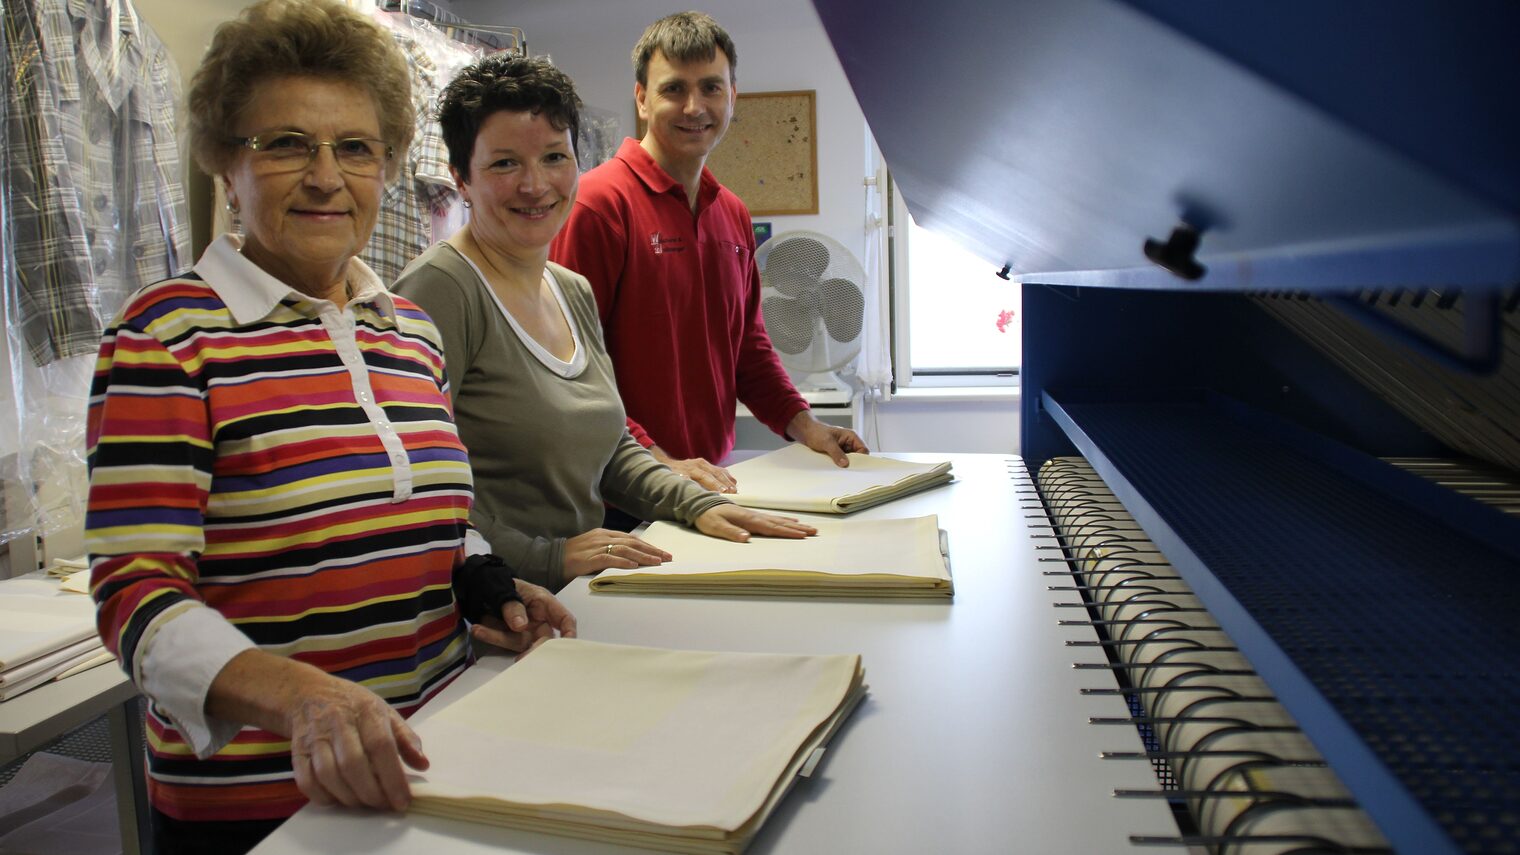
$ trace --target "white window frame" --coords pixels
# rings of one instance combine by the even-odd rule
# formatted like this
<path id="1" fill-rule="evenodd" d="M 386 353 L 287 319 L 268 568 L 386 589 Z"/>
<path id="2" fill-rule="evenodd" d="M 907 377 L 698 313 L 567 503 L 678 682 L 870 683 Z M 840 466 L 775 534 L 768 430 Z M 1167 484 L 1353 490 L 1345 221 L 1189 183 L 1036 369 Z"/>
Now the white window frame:
<path id="1" fill-rule="evenodd" d="M 910 249 L 906 236 L 911 216 L 888 171 L 888 227 L 886 231 L 888 250 L 882 257 L 889 259 L 887 276 L 891 304 L 892 350 L 894 391 L 900 395 L 907 390 L 954 389 L 983 390 L 990 396 L 1001 397 L 1017 392 L 1020 386 L 1021 366 L 1010 373 L 986 371 L 913 371 L 911 360 L 911 323 L 908 312 L 911 283 L 907 274 Z"/>

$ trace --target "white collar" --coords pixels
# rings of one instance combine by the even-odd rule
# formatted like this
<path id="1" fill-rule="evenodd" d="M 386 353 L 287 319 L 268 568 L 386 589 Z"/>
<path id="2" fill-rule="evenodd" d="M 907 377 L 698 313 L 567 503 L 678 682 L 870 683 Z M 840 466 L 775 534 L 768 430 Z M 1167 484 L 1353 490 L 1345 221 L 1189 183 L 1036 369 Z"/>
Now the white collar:
<path id="1" fill-rule="evenodd" d="M 213 290 L 228 308 L 238 324 L 249 324 L 264 318 L 284 299 L 291 296 L 308 301 L 319 308 L 334 305 L 330 301 L 313 298 L 286 284 L 256 265 L 240 252 L 244 242 L 236 235 L 228 233 L 220 236 L 206 249 L 193 269 Z M 376 273 L 357 257 L 348 261 L 348 280 L 355 288 L 351 303 L 373 300 L 381 313 L 394 323 L 396 313 L 392 297 Z"/>

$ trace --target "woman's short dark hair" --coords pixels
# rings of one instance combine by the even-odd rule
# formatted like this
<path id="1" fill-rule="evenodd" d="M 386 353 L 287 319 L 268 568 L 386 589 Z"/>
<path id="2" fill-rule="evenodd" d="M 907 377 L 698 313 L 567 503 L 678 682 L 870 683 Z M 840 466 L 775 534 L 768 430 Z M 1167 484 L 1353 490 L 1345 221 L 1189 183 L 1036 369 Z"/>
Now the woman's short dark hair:
<path id="1" fill-rule="evenodd" d="M 572 144 L 578 154 L 579 111 L 582 104 L 569 77 L 545 59 L 503 53 L 489 55 L 466 67 L 441 93 L 439 103 L 439 119 L 451 166 L 467 181 L 470 177 L 470 159 L 480 128 L 487 118 L 499 111 L 529 112 L 544 116 L 556 130 L 569 130 Z"/>
<path id="2" fill-rule="evenodd" d="M 415 132 L 416 122 L 408 65 L 390 36 L 363 14 L 347 7 L 341 0 L 263 0 L 245 9 L 236 19 L 217 27 L 210 47 L 192 81 L 188 97 L 191 152 L 202 169 L 213 176 L 226 171 L 239 147 L 230 138 L 240 115 L 264 81 L 291 76 L 306 76 L 350 83 L 371 93 L 380 125 L 381 137 L 396 150 L 386 174 L 394 178 Z"/>

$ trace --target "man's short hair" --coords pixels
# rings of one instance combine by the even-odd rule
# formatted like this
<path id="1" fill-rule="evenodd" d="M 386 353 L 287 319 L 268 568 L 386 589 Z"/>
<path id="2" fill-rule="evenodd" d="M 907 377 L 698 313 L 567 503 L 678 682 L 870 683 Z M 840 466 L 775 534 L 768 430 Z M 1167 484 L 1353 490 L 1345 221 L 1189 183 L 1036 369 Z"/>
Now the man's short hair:
<path id="1" fill-rule="evenodd" d="M 646 29 L 633 50 L 632 59 L 637 83 L 648 86 L 648 64 L 657 49 L 672 63 L 703 62 L 712 61 L 720 48 L 729 60 L 731 84 L 736 81 L 737 57 L 733 41 L 722 27 L 709 15 L 694 10 L 667 16 L 653 23 Z"/>

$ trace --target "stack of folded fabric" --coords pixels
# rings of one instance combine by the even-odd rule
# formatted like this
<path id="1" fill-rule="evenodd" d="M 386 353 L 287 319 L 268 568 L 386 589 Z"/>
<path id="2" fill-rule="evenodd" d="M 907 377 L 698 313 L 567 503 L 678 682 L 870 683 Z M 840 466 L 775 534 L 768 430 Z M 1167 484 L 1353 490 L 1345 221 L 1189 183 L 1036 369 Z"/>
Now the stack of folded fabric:
<path id="1" fill-rule="evenodd" d="M 727 467 L 738 484 L 738 492 L 730 497 L 744 506 L 821 513 L 845 514 L 951 482 L 951 462 L 913 463 L 875 455 L 850 454 L 848 468 L 838 467 L 829 457 L 796 444 Z"/>
<path id="2" fill-rule="evenodd" d="M 61 678 L 111 660 L 96 632 L 94 603 L 88 596 L 63 590 L 59 580 L 39 574 L 0 582 L 0 701 L 6 700 L 52 680 Z"/>
<path id="3" fill-rule="evenodd" d="M 413 811 L 565 836 L 613 842 L 667 852 L 734 853 L 742 851 L 798 777 L 810 775 L 825 744 L 866 693 L 859 655 L 794 655 L 696 652 L 613 645 L 575 639 L 554 639 L 417 727 L 431 763 L 427 773 L 413 776 Z"/>
<path id="4" fill-rule="evenodd" d="M 809 521 L 819 530 L 815 537 L 792 539 L 756 537 L 741 543 L 710 537 L 685 527 L 665 522 L 654 523 L 641 535 L 645 541 L 670 553 L 674 560 L 657 566 L 604 570 L 589 583 L 593 592 L 678 594 L 946 598 L 954 594 L 936 515 L 912 518 Z"/>
<path id="5" fill-rule="evenodd" d="M 75 593 L 88 594 L 90 573 L 87 560 L 83 558 L 77 559 L 54 559 L 47 569 L 47 576 L 61 580 L 62 590 Z"/>

